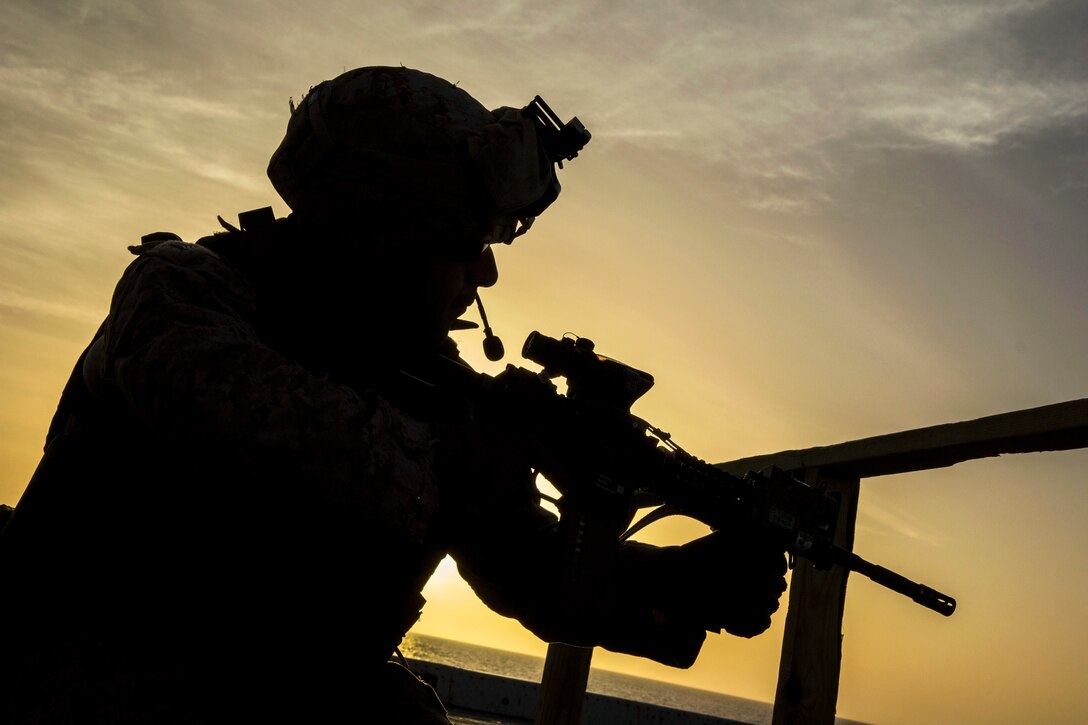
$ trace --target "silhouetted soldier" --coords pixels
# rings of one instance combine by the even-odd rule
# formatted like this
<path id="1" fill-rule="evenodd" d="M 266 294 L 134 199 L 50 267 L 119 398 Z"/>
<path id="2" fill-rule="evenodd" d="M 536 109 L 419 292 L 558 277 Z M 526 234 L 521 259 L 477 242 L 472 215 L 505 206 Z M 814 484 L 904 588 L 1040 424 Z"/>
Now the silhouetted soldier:
<path id="1" fill-rule="evenodd" d="M 729 532 L 679 548 L 623 544 L 611 568 L 574 616 L 555 601 L 562 567 L 554 517 L 539 506 L 531 471 L 474 427 L 452 391 L 434 391 L 442 405 L 420 406 L 393 383 L 440 354 L 457 357 L 447 334 L 481 289 L 497 283 L 492 243 L 510 243 L 559 193 L 554 164 L 530 115 L 509 107 L 490 112 L 459 88 L 434 76 L 403 68 L 362 68 L 316 86 L 300 103 L 268 168 L 272 183 L 294 212 L 286 220 L 250 213 L 238 229 L 186 244 L 166 233 L 146 237 L 117 287 L 107 320 L 77 365 L 60 402 L 42 462 L 0 540 L 5 587 L 4 722 L 202 723 L 271 721 L 446 722 L 432 692 L 389 658 L 423 607 L 422 587 L 447 552 L 485 602 L 548 640 L 609 647 L 678 666 L 691 665 L 709 627 L 750 637 L 766 629 L 784 586 L 782 552 Z"/>

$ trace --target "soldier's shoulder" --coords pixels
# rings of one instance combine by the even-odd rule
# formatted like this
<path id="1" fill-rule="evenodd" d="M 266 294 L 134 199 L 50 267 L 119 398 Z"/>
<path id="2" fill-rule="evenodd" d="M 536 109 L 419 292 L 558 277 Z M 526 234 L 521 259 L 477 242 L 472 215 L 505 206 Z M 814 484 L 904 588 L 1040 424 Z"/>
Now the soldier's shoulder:
<path id="1" fill-rule="evenodd" d="M 198 241 L 194 243 L 184 241 L 177 234 L 159 232 L 142 237 L 141 243 L 128 248 L 136 257 L 123 274 L 117 291 L 133 293 L 132 298 L 139 302 L 143 297 L 160 295 L 163 290 L 171 290 L 170 297 L 177 299 L 229 298 L 246 307 L 252 306 L 254 293 L 249 276 L 228 258 Z"/>
<path id="2" fill-rule="evenodd" d="M 185 242 L 179 235 L 169 232 L 155 232 L 143 236 L 138 244 L 127 247 L 129 251 L 138 257 L 145 258 L 157 259 L 167 262 L 185 263 L 190 262 L 217 259 L 218 255 L 206 246 L 196 243 Z"/>

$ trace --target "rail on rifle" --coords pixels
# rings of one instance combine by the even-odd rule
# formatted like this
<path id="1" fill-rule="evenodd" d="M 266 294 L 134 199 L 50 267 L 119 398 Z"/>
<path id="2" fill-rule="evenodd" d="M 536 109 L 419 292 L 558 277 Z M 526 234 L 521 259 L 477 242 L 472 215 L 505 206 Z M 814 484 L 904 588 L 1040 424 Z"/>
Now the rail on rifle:
<path id="1" fill-rule="evenodd" d="M 956 610 L 956 599 L 871 562 L 833 543 L 840 505 L 836 497 L 774 467 L 738 477 L 717 468 L 684 451 L 664 432 L 629 412 L 634 402 L 654 385 L 653 375 L 596 353 L 592 340 L 570 336 L 557 340 L 534 331 L 527 339 L 521 355 L 544 368 L 539 373 L 511 365 L 496 377 L 480 374 L 453 360 L 441 376 L 472 399 L 476 419 L 517 438 L 528 463 L 558 488 L 568 509 L 579 508 L 607 512 L 601 520 L 627 522 L 615 534 L 619 539 L 630 522 L 630 512 L 650 501 L 660 506 L 641 520 L 634 528 L 673 513 L 686 515 L 719 530 L 742 524 L 759 526 L 791 556 L 806 559 L 820 570 L 836 566 L 856 572 L 947 617 Z M 559 393 L 553 379 L 565 378 L 566 394 Z"/>

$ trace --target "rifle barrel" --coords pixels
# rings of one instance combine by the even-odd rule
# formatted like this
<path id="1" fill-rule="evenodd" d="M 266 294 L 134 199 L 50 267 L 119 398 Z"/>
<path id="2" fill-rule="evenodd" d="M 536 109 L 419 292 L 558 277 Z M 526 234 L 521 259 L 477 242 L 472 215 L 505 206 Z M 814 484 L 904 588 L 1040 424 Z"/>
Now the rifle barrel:
<path id="1" fill-rule="evenodd" d="M 875 582 L 892 590 L 909 597 L 917 603 L 947 617 L 956 610 L 956 599 L 925 585 L 912 581 L 901 575 L 886 568 L 867 561 L 854 553 L 836 546 L 832 551 L 832 560 L 847 569 L 863 574 Z"/>

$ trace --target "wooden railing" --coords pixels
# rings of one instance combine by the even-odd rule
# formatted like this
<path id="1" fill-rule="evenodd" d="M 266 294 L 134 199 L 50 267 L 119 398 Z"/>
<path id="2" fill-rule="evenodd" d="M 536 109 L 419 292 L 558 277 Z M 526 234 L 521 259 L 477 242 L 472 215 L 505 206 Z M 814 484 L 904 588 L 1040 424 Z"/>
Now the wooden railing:
<path id="1" fill-rule="evenodd" d="M 835 544 L 852 550 L 861 479 L 945 467 L 969 460 L 1005 454 L 1065 450 L 1088 447 L 1088 398 L 967 421 L 922 428 L 822 447 L 757 456 L 720 464 L 716 467 L 736 475 L 774 465 L 829 491 L 838 491 L 842 501 Z M 838 692 L 847 573 L 837 567 L 822 572 L 800 562 L 792 574 L 773 718 L 774 725 L 833 723 Z M 536 725 L 570 725 L 578 723 L 592 649 L 550 645 L 539 697 Z"/>

